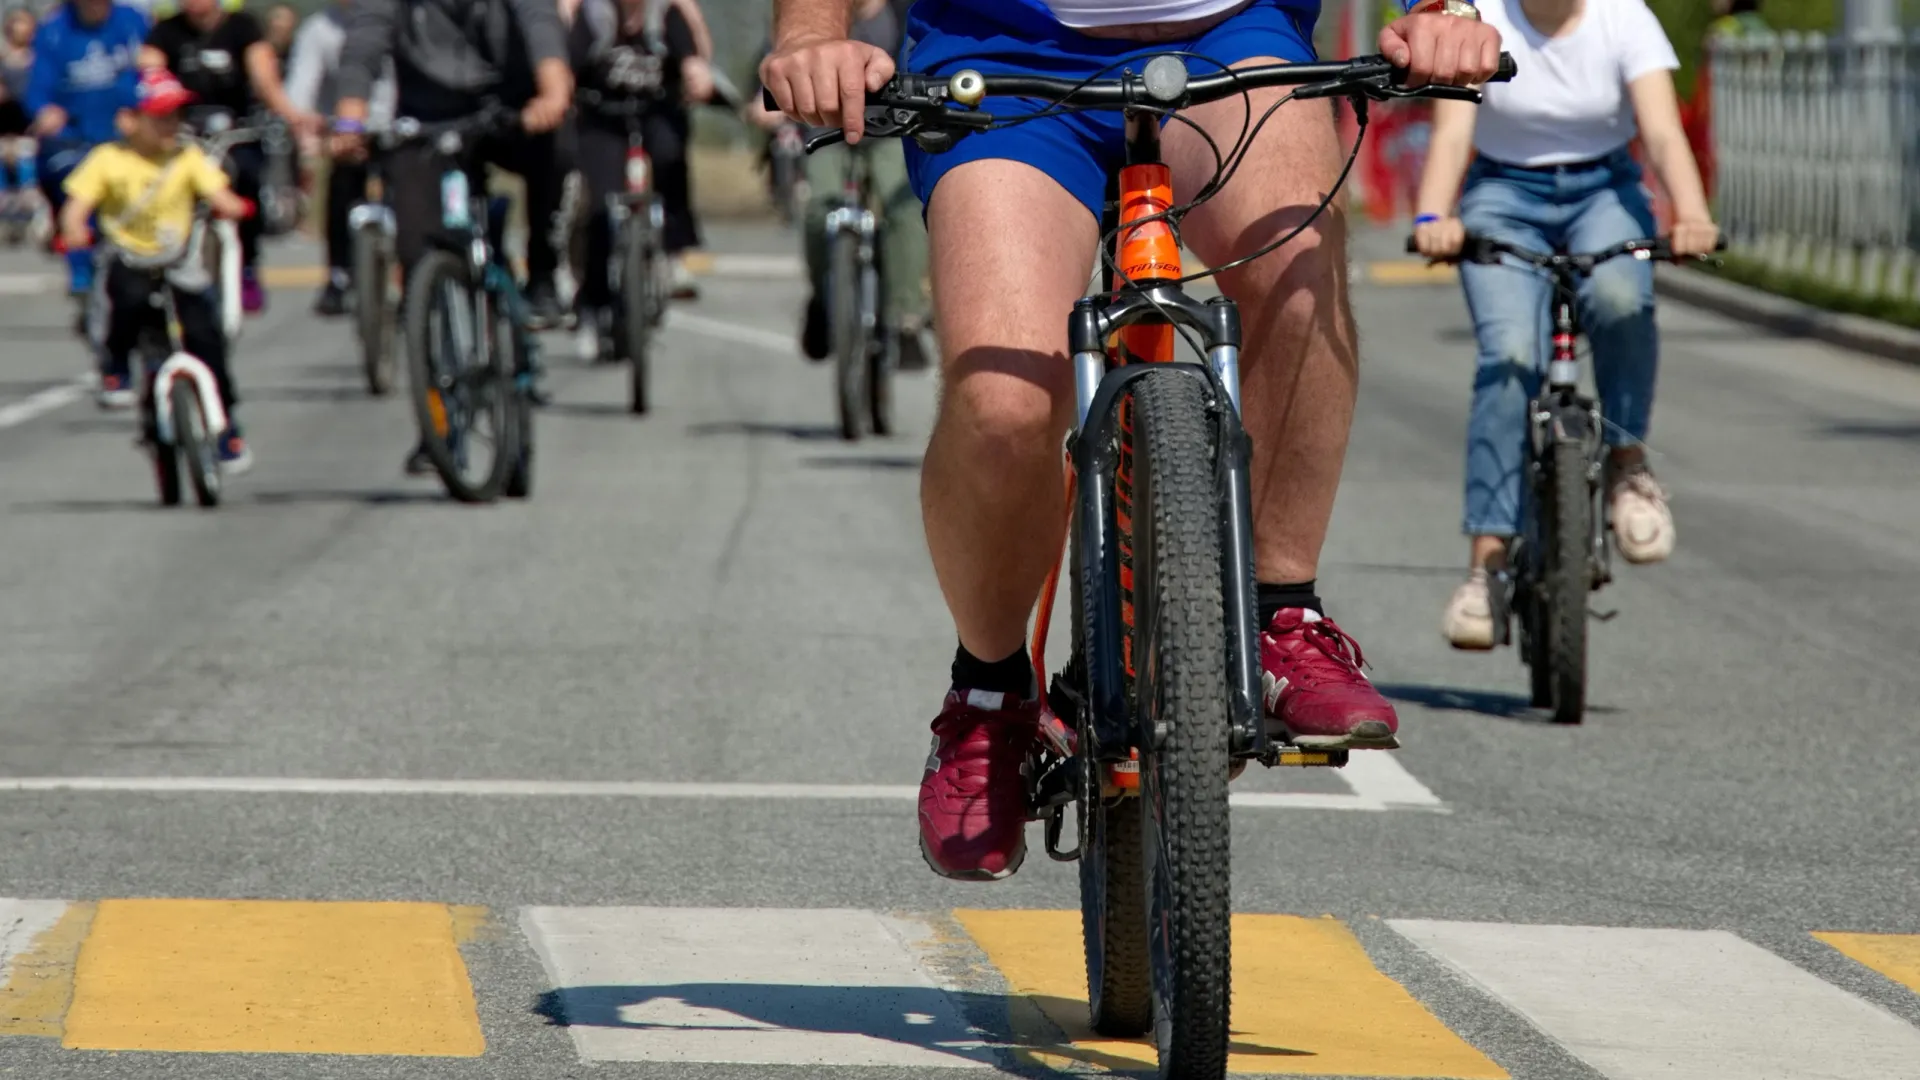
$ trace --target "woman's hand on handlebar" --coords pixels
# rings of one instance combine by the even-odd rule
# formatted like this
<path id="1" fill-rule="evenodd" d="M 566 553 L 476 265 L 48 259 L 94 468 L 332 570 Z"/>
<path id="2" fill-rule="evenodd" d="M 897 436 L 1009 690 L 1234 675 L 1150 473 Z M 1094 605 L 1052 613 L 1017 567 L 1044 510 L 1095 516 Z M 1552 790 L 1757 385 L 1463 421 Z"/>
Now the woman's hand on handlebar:
<path id="1" fill-rule="evenodd" d="M 1674 222 L 1669 242 L 1675 257 L 1704 256 L 1713 254 L 1717 249 L 1720 238 L 1720 230 L 1711 220 L 1695 221 L 1682 220 Z"/>
<path id="2" fill-rule="evenodd" d="M 1405 16 L 1383 28 L 1377 41 L 1381 54 L 1398 67 L 1407 69 L 1406 86 L 1413 87 L 1432 85 L 1477 86 L 1488 81 L 1498 71 L 1500 56 L 1500 36 L 1496 29 L 1476 19 L 1439 13 L 1422 13 Z"/>
<path id="3" fill-rule="evenodd" d="M 1420 254 L 1431 259 L 1448 259 L 1457 256 L 1463 248 L 1466 234 L 1463 223 L 1458 217 L 1449 215 L 1415 225 L 1413 236 L 1414 245 Z"/>
<path id="4" fill-rule="evenodd" d="M 814 35 L 798 35 L 778 44 L 762 63 L 760 70 L 762 85 L 771 93 L 785 114 L 810 125 L 842 128 L 848 143 L 857 143 L 863 131 L 866 93 L 882 89 L 895 72 L 894 60 L 884 49 L 852 40 Z"/>

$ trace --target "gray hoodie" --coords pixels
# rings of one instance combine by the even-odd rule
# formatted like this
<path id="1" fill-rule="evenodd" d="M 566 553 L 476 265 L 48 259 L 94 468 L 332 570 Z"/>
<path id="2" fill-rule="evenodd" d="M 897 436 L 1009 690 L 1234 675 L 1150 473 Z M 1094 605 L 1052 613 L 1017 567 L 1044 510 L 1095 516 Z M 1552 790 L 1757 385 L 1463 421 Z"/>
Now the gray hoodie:
<path id="1" fill-rule="evenodd" d="M 386 59 L 391 56 L 397 89 L 397 114 L 428 121 L 451 119 L 474 112 L 483 96 L 493 96 L 510 106 L 521 106 L 534 95 L 533 67 L 545 60 L 567 61 L 566 35 L 554 0 L 356 0 L 346 14 L 346 37 L 338 78 L 339 97 L 367 99 Z"/>
<path id="2" fill-rule="evenodd" d="M 285 91 L 296 108 L 331 116 L 339 99 L 338 78 L 341 57 L 346 38 L 346 17 L 351 6 L 336 3 L 308 18 L 303 22 L 294 40 L 285 77 Z M 370 91 L 369 123 L 376 128 L 384 128 L 392 120 L 394 91 L 390 62 Z"/>

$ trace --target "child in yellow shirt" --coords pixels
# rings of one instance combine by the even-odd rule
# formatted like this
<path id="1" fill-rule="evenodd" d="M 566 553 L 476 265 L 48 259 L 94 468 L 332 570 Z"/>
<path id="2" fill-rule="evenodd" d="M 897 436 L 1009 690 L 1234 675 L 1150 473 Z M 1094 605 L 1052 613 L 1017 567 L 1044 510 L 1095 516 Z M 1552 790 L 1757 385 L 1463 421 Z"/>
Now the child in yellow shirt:
<path id="1" fill-rule="evenodd" d="M 64 183 L 68 199 L 61 213 L 62 236 L 71 251 L 90 247 L 89 218 L 97 213 L 101 234 L 116 250 L 140 257 L 155 257 L 185 249 L 198 203 L 205 200 L 218 216 L 239 220 L 254 212 L 250 202 L 231 192 L 226 175 L 195 146 L 180 146 L 178 109 L 194 99 L 169 72 L 155 69 L 142 74 L 137 106 L 122 128 L 125 141 L 97 146 Z M 185 350 L 206 363 L 215 377 L 230 418 L 237 398 L 227 364 L 227 343 L 209 289 L 189 290 L 165 281 L 162 271 L 136 269 L 113 257 L 107 266 L 103 292 L 108 311 L 101 404 L 122 406 L 133 400 L 131 357 L 143 329 L 162 316 L 149 302 L 156 287 L 171 288 Z M 252 461 L 236 420 L 220 438 L 220 455 L 229 472 L 243 472 Z"/>

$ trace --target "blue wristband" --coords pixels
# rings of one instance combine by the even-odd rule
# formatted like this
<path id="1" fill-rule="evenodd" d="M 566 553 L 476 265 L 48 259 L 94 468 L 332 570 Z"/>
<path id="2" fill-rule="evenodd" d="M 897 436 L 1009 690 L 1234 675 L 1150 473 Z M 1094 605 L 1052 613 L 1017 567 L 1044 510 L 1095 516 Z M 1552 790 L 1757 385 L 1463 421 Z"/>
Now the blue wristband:
<path id="1" fill-rule="evenodd" d="M 1420 214 L 1413 219 L 1413 225 L 1417 227 L 1426 224 L 1439 223 L 1442 219 L 1441 215 L 1431 214 Z"/>
<path id="2" fill-rule="evenodd" d="M 335 118 L 332 127 L 333 133 L 352 135 L 363 134 L 367 131 L 364 121 L 350 118 Z"/>

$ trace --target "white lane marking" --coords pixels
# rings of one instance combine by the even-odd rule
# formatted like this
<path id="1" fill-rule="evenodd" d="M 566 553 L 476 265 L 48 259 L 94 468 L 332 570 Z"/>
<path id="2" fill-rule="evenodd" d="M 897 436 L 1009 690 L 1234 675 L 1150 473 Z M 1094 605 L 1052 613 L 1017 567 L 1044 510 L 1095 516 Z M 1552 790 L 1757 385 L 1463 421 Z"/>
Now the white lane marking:
<path id="1" fill-rule="evenodd" d="M 919 1068 L 987 1067 L 994 1058 L 909 943 L 925 936 L 874 912 L 832 909 L 809 910 L 533 907 L 523 910 L 520 923 L 554 986 L 541 1011 L 566 1026 L 583 1061 L 662 1061 L 773 1065 L 887 1066 Z"/>
<path id="2" fill-rule="evenodd" d="M 1402 765 L 1394 752 L 1371 750 L 1350 752 L 1348 764 L 1337 773 L 1354 791 L 1357 796 L 1393 807 L 1409 807 L 1432 808 L 1442 806 L 1441 800 Z"/>
<path id="3" fill-rule="evenodd" d="M 30 273 L 8 273 L 0 275 L 0 295 L 28 295 L 51 291 L 61 279 L 52 274 Z"/>
<path id="4" fill-rule="evenodd" d="M 796 354 L 798 350 L 797 334 L 785 334 L 750 326 L 736 324 L 680 311 L 671 311 L 663 324 L 665 329 L 682 329 L 712 338 L 750 345 L 785 354 Z"/>
<path id="5" fill-rule="evenodd" d="M 731 277 L 796 277 L 805 274 L 805 263 L 799 256 L 790 254 L 745 253 L 723 254 L 712 255 L 709 270 L 698 276 Z"/>
<path id="6" fill-rule="evenodd" d="M 1390 919 L 1393 928 L 1510 1006 L 1610 1080 L 1909 1080 L 1920 1075 L 1920 1029 L 1761 948 L 1725 931 L 1514 925 Z"/>
<path id="7" fill-rule="evenodd" d="M 16 426 L 77 401 L 84 397 L 94 385 L 93 377 L 89 376 L 68 383 L 46 388 L 21 400 L 0 407 L 0 429 Z"/>
<path id="8" fill-rule="evenodd" d="M 0 777 L 0 794 L 48 792 L 199 794 L 283 794 L 508 797 L 550 797 L 773 800 L 917 800 L 917 785 L 714 782 L 590 781 L 490 779 L 398 779 L 386 778 L 98 776 L 94 777 Z M 1230 795 L 1232 806 L 1253 809 L 1306 809 L 1368 811 L 1412 809 L 1415 805 L 1362 795 L 1244 792 Z"/>
<path id="9" fill-rule="evenodd" d="M 69 902 L 62 900 L 32 900 L 0 899 L 0 987 L 6 986 L 14 958 L 29 950 L 40 935 L 54 926 L 69 907 Z"/>

